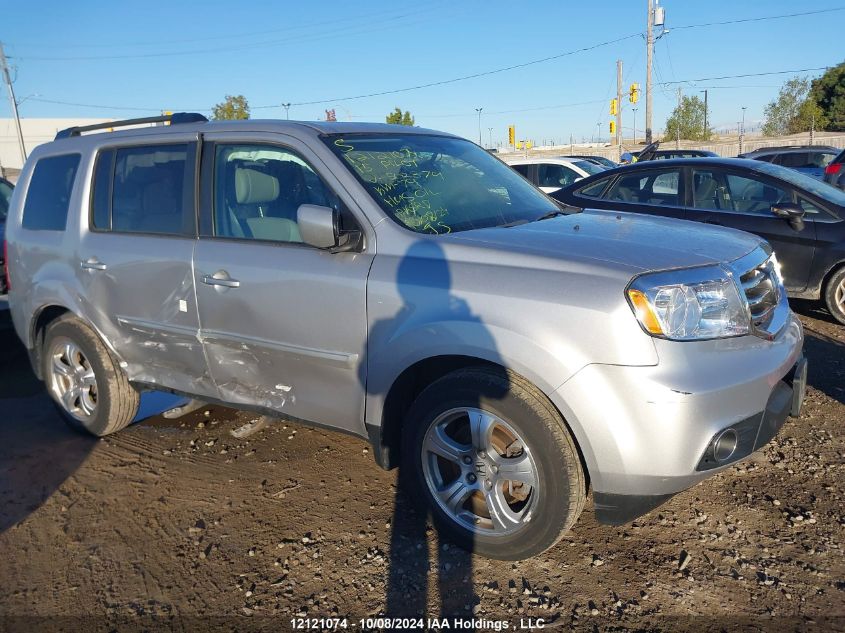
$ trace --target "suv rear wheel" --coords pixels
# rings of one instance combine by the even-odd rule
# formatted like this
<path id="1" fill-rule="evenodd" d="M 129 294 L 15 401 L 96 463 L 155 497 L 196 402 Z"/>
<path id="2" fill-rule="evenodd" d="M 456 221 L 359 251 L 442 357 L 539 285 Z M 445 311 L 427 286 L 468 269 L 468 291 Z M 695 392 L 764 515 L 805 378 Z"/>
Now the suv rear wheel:
<path id="1" fill-rule="evenodd" d="M 129 383 L 118 363 L 93 330 L 75 317 L 63 316 L 50 324 L 46 331 L 42 356 L 42 371 L 48 390 L 64 419 L 74 428 L 86 431 L 96 436 L 104 436 L 120 430 L 130 424 L 137 412 L 140 398 L 139 393 Z"/>
<path id="2" fill-rule="evenodd" d="M 464 548 L 492 558 L 515 560 L 534 556 L 555 544 L 579 517 L 585 502 L 585 479 L 576 446 L 561 417 L 544 395 L 524 379 L 510 372 L 482 367 L 455 371 L 434 382 L 422 392 L 412 406 L 403 435 L 402 478 L 413 499 L 427 503 L 437 527 Z"/>
<path id="3" fill-rule="evenodd" d="M 838 322 L 845 324 L 845 266 L 833 274 L 826 285 L 824 298 L 827 308 Z"/>

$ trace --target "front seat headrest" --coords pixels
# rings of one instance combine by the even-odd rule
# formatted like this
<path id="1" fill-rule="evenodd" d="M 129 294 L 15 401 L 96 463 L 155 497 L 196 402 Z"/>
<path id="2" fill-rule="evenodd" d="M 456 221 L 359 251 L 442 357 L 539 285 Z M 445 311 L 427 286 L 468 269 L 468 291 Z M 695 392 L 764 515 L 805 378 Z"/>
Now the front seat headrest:
<path id="1" fill-rule="evenodd" d="M 235 170 L 235 185 L 236 199 L 238 204 L 248 204 L 269 202 L 277 199 L 279 194 L 279 182 L 277 178 L 252 169 L 244 169 Z"/>

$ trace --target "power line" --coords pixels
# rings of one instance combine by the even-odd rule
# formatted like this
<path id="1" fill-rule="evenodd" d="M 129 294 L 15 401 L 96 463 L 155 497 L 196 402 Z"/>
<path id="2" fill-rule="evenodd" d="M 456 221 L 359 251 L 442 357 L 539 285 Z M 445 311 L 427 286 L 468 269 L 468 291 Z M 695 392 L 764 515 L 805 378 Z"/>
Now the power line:
<path id="1" fill-rule="evenodd" d="M 845 7 L 838 7 L 834 8 L 787 14 L 749 18 L 725 21 L 676 26 L 671 27 L 671 31 L 697 28 L 713 26 L 719 26 L 743 23 L 756 22 L 805 16 L 836 12 L 845 11 Z"/>
<path id="2" fill-rule="evenodd" d="M 828 70 L 831 66 L 824 66 L 826 67 L 809 68 L 792 70 L 774 71 L 758 73 L 750 73 L 715 77 L 711 77 L 692 79 L 662 82 L 662 85 L 670 85 L 686 83 L 694 83 L 704 81 L 713 81 L 727 79 L 755 77 L 787 74 L 820 71 Z"/>
<path id="3" fill-rule="evenodd" d="M 406 26 L 416 24 L 426 20 L 422 15 L 431 11 L 429 7 L 424 9 L 370 22 L 365 25 L 356 26 L 354 31 L 345 26 L 322 32 L 252 43 L 191 50 L 110 55 L 54 56 L 8 56 L 19 61 L 98 61 L 157 58 L 196 55 L 200 54 L 204 55 L 271 47 L 281 45 L 305 43 L 335 37 L 340 34 L 350 36 L 365 35 L 391 28 L 396 25 L 390 24 L 409 17 L 421 17 L 415 21 L 407 23 Z"/>
<path id="4" fill-rule="evenodd" d="M 292 105 L 301 106 L 310 105 L 327 104 L 406 92 L 426 88 L 450 84 L 471 79 L 482 77 L 522 68 L 554 60 L 618 43 L 632 38 L 639 37 L 639 33 L 636 33 L 600 43 L 551 56 L 518 64 L 463 76 L 455 78 L 422 84 L 414 86 L 359 95 L 295 103 Z M 275 106 L 260 106 L 264 107 L 277 107 Z"/>
<path id="5" fill-rule="evenodd" d="M 139 42 L 127 42 L 104 44 L 100 43 L 96 44 L 87 43 L 83 44 L 59 44 L 45 47 L 49 50 L 62 49 L 95 48 L 116 48 L 152 46 L 158 46 L 172 44 L 181 44 L 225 40 L 230 41 L 235 39 L 290 32 L 322 26 L 352 22 L 371 21 L 372 18 L 379 17 L 389 19 L 411 15 L 437 8 L 437 4 L 444 4 L 441 2 L 412 13 L 404 12 L 397 16 L 386 18 L 384 11 L 361 14 L 330 20 L 301 24 L 283 28 L 249 32 L 231 33 L 194 38 L 181 38 L 177 40 L 166 40 Z M 9 43 L 9 45 L 18 48 L 46 48 L 40 44 L 17 44 Z"/>

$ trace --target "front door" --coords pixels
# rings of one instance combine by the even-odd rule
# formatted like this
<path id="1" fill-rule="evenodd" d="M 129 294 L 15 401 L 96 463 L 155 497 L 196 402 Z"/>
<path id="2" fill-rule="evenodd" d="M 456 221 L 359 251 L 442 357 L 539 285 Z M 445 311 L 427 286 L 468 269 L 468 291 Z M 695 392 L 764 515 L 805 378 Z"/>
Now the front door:
<path id="1" fill-rule="evenodd" d="M 306 146 L 290 138 L 285 144 L 270 144 L 220 134 L 207 137 L 203 150 L 201 220 L 201 233 L 194 259 L 201 334 L 212 375 L 224 401 L 269 409 L 297 418 L 363 433 L 363 407 L 366 379 L 364 362 L 366 339 L 366 281 L 373 256 L 371 250 L 335 254 L 303 244 L 297 222 L 297 209 L 304 203 L 338 208 L 345 229 L 361 221 L 349 211 L 351 202 L 328 171 Z"/>
<path id="2" fill-rule="evenodd" d="M 788 221 L 772 214 L 771 207 L 776 202 L 795 202 L 792 192 L 781 185 L 748 172 L 736 173 L 719 168 L 693 168 L 692 173 L 692 207 L 687 211 L 689 219 L 743 230 L 761 236 L 770 243 L 780 264 L 786 290 L 799 291 L 806 288 L 814 255 L 816 238 L 816 227 L 811 215 L 806 216 L 803 230 L 795 230 Z"/>

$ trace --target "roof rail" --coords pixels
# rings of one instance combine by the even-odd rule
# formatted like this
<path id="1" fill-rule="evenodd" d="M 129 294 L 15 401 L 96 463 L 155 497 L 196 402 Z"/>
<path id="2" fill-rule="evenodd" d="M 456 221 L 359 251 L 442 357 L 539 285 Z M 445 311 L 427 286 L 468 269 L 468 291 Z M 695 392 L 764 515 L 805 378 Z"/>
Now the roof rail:
<path id="1" fill-rule="evenodd" d="M 207 122 L 208 120 L 204 115 L 197 113 L 174 113 L 172 114 L 115 121 L 84 126 L 79 126 L 71 127 L 60 131 L 55 135 L 55 140 L 80 136 L 84 132 L 88 132 L 119 127 L 123 127 L 151 123 L 169 122 L 172 125 L 187 123 L 202 122 Z"/>

